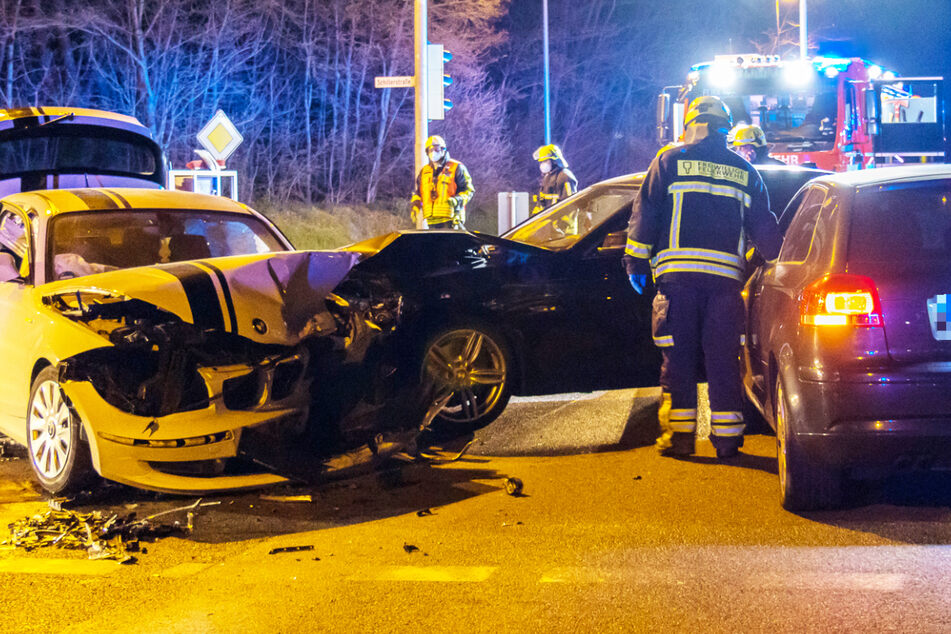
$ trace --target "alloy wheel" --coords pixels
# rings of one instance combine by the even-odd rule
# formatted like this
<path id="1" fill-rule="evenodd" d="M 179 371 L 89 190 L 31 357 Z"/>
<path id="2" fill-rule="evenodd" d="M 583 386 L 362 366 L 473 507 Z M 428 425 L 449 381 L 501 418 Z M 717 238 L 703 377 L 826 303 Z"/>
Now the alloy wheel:
<path id="1" fill-rule="evenodd" d="M 447 332 L 434 341 L 426 352 L 424 370 L 435 383 L 436 400 L 450 396 L 439 414 L 440 418 L 453 423 L 468 424 L 476 423 L 489 414 L 499 405 L 505 392 L 508 368 L 506 358 L 499 344 L 490 335 L 474 329 L 460 329 Z"/>
<path id="2" fill-rule="evenodd" d="M 30 404 L 28 424 L 29 438 L 29 448 L 33 464 L 38 473 L 51 480 L 61 475 L 66 468 L 72 447 L 72 437 L 70 428 L 71 420 L 70 411 L 58 383 L 47 379 L 41 383 L 36 390 Z"/>

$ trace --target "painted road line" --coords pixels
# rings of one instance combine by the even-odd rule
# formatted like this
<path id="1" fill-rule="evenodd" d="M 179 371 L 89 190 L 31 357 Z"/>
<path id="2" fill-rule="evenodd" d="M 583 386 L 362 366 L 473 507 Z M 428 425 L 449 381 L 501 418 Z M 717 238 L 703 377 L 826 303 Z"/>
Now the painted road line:
<path id="1" fill-rule="evenodd" d="M 153 575 L 154 577 L 169 578 L 182 578 L 196 574 L 208 568 L 211 564 L 203 563 L 185 562 L 162 571 Z"/>
<path id="2" fill-rule="evenodd" d="M 0 573 L 19 574 L 70 575 L 102 576 L 116 572 L 122 566 L 118 562 L 107 560 L 50 559 L 9 558 L 0 560 Z"/>
<path id="3" fill-rule="evenodd" d="M 554 569 L 543 574 L 539 580 L 539 583 L 576 583 L 580 584 L 603 583 L 606 579 L 605 571 L 592 568 L 573 567 L 575 568 L 560 568 Z"/>
<path id="4" fill-rule="evenodd" d="M 498 567 L 432 566 L 387 566 L 364 571 L 351 575 L 348 579 L 354 581 L 386 581 L 419 582 L 484 582 L 496 571 Z"/>
<path id="5" fill-rule="evenodd" d="M 901 591 L 908 580 L 908 575 L 891 573 L 851 572 L 790 572 L 785 574 L 767 573 L 752 576 L 747 579 L 747 584 L 752 587 L 812 590 L 851 590 L 892 592 Z"/>
<path id="6" fill-rule="evenodd" d="M 767 588 L 775 590 L 850 590 L 880 592 L 895 592 L 903 590 L 910 580 L 907 575 L 895 573 L 809 571 L 778 573 L 764 571 L 747 575 L 742 581 L 743 586 L 751 588 Z M 709 575 L 702 579 L 693 572 L 680 569 L 656 569 L 652 571 L 615 568 L 577 567 L 563 567 L 547 571 L 539 578 L 538 583 L 590 584 L 607 583 L 629 585 L 678 586 L 712 582 L 716 575 Z"/>

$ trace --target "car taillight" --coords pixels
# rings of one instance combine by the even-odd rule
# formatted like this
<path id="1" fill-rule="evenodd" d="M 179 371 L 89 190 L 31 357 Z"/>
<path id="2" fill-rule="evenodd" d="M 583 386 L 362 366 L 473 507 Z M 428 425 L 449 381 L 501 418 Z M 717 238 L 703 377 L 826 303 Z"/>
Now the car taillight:
<path id="1" fill-rule="evenodd" d="M 870 278 L 864 276 L 848 274 L 832 274 L 824 277 L 807 287 L 800 295 L 801 324 L 812 326 L 844 326 L 881 327 L 883 323 L 879 298 L 876 286 Z"/>

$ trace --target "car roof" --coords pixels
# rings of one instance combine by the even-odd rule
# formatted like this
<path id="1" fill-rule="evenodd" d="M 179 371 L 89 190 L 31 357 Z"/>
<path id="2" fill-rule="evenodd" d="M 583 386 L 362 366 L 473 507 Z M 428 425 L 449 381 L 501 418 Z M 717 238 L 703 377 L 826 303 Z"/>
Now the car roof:
<path id="1" fill-rule="evenodd" d="M 33 209 L 42 216 L 51 217 L 65 212 L 88 211 L 113 211 L 127 209 L 196 209 L 246 214 L 251 214 L 250 210 L 244 205 L 226 197 L 172 190 L 160 190 L 144 188 L 82 188 L 32 191 L 11 194 L 3 198 L 0 203 L 12 205 L 28 212 Z"/>
<path id="2" fill-rule="evenodd" d="M 647 172 L 638 172 L 615 177 L 614 177 L 600 181 L 594 184 L 597 186 L 611 186 L 615 185 L 636 186 L 640 186 L 643 182 Z"/>
<path id="3" fill-rule="evenodd" d="M 859 188 L 903 181 L 936 179 L 941 178 L 951 178 L 951 165 L 941 164 L 918 164 L 892 167 L 884 167 L 872 169 L 837 173 L 820 178 L 819 182 L 825 182 L 835 185 L 853 188 Z"/>
<path id="4" fill-rule="evenodd" d="M 35 125 L 41 125 L 68 115 L 73 115 L 67 120 L 63 120 L 63 124 L 78 125 L 93 125 L 128 130 L 152 138 L 151 132 L 134 117 L 104 110 L 55 106 L 51 107 L 41 106 L 6 109 L 0 109 L 0 132 L 23 128 L 26 120 L 35 119 Z"/>

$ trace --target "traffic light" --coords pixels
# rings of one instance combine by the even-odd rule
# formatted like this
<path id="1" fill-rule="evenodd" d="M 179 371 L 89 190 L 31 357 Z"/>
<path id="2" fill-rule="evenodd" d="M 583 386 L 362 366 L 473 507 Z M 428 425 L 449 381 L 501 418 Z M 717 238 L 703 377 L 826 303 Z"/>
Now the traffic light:
<path id="1" fill-rule="evenodd" d="M 427 44 L 427 89 L 428 101 L 427 108 L 429 120 L 443 120 L 445 112 L 453 107 L 452 101 L 445 98 L 445 88 L 452 84 L 452 78 L 444 73 L 444 64 L 452 60 L 452 54 L 444 49 L 441 44 Z"/>

